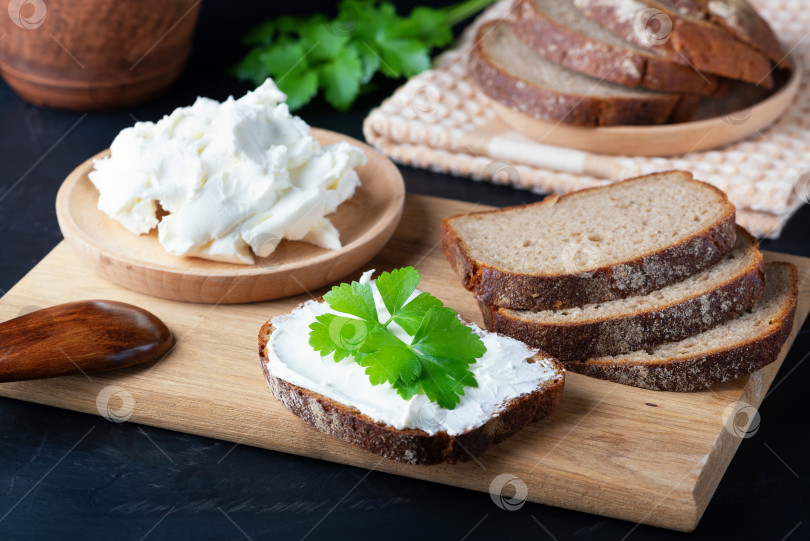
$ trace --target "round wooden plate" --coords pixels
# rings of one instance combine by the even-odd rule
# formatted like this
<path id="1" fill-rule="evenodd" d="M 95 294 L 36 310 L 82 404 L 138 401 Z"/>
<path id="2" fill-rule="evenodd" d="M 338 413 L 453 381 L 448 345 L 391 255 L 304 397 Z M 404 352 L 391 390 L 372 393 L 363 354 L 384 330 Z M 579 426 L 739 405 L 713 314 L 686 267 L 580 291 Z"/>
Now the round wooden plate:
<path id="1" fill-rule="evenodd" d="M 344 135 L 312 128 L 312 133 L 322 145 L 345 141 L 364 149 L 368 163 L 357 169 L 362 184 L 351 199 L 343 203 L 329 218 L 339 230 L 343 248 L 332 251 L 305 243 L 284 240 L 268 258 L 258 258 L 254 265 L 239 265 L 189 257 L 179 257 L 168 254 L 158 242 L 156 229 L 147 235 L 136 236 L 97 208 L 98 192 L 88 178 L 94 159 L 105 156 L 109 151 L 105 151 L 84 162 L 65 179 L 57 195 L 56 210 L 61 232 L 80 257 L 104 277 L 124 287 L 144 293 L 173 300 L 204 303 L 238 303 L 262 301 L 294 295 L 332 283 L 363 266 L 385 245 L 397 226 L 401 217 L 405 193 L 403 179 L 396 166 L 387 158 L 367 145 Z"/>
<path id="2" fill-rule="evenodd" d="M 498 103 L 492 102 L 494 108 L 502 120 L 523 134 L 541 143 L 577 149 L 601 154 L 639 156 L 672 156 L 716 148 L 738 141 L 767 127 L 784 114 L 791 104 L 799 88 L 802 77 L 802 64 L 800 59 L 791 55 L 794 68 L 790 73 L 775 73 L 775 90 L 765 91 L 749 85 L 739 84 L 734 87 L 729 96 L 722 98 L 706 98 L 702 100 L 694 121 L 674 124 L 647 126 L 580 127 L 542 121 L 530 116 L 522 114 Z"/>

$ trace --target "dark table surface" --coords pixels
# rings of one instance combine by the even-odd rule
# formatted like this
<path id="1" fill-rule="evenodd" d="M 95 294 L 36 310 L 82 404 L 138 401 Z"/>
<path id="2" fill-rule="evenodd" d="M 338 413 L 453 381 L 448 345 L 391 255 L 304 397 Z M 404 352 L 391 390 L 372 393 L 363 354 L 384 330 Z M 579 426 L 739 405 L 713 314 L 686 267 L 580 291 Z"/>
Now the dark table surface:
<path id="1" fill-rule="evenodd" d="M 418 539 L 422 538 L 463 539 L 488 538 L 621 540 L 626 539 L 684 539 L 688 535 L 531 503 L 514 512 L 502 510 L 485 494 L 128 423 L 117 424 L 98 417 L 0 398 L 0 539 L 352 539 L 361 538 Z M 244 93 L 249 87 L 226 76 L 225 69 L 243 52 L 238 39 L 247 27 L 284 9 L 304 13 L 331 9 L 331 3 L 306 1 L 286 8 L 260 1 L 228 2 L 210 0 L 203 5 L 192 58 L 182 77 L 168 94 L 145 105 L 107 114 L 54 112 L 33 107 L 21 101 L 4 83 L 0 83 L 0 230 L 3 254 L 0 263 L 0 290 L 7 291 L 62 239 L 54 212 L 55 195 L 62 180 L 78 163 L 107 146 L 119 131 L 137 120 L 154 120 L 201 95 L 219 99 Z M 696 539 L 810 539 L 810 416 L 803 398 L 810 373 L 810 337 L 806 324 L 777 376 L 778 388 L 760 408 L 761 426 L 754 436 L 744 440 L 696 531 L 688 537 Z M 401 167 L 408 191 L 495 205 L 510 205 L 539 200 L 539 194 Z M 310 124 L 360 137 L 363 116 L 396 87 L 392 82 L 363 98 L 351 113 L 339 114 L 317 101 L 299 112 Z M 810 209 L 804 208 L 793 218 L 779 240 L 762 242 L 765 249 L 810 256 Z"/>

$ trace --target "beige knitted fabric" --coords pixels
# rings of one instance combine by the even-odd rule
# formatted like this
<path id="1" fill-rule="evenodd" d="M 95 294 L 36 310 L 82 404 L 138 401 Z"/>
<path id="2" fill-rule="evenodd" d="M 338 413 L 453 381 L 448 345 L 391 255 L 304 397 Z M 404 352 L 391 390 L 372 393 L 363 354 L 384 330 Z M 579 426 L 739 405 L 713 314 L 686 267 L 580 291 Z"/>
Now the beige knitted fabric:
<path id="1" fill-rule="evenodd" d="M 485 21 L 509 15 L 514 0 L 501 0 L 486 11 L 464 32 L 456 46 L 438 57 L 432 69 L 412 78 L 369 114 L 364 124 L 365 137 L 373 145 L 400 163 L 471 178 L 507 184 L 541 193 L 562 193 L 612 182 L 601 178 L 558 172 L 496 159 L 469 145 L 469 136 L 499 121 L 486 96 L 480 93 L 466 75 L 466 60 L 475 31 Z M 680 158 L 619 157 L 615 179 L 672 169 L 683 169 L 727 192 L 731 201 L 738 207 L 738 222 L 758 237 L 776 238 L 791 215 L 810 198 L 810 83 L 804 78 L 792 108 L 774 125 L 742 141 L 718 150 L 692 153 Z M 810 39 L 805 39 L 810 28 L 810 13 L 804 0 L 751 0 L 798 60 L 806 66 L 810 60 Z"/>

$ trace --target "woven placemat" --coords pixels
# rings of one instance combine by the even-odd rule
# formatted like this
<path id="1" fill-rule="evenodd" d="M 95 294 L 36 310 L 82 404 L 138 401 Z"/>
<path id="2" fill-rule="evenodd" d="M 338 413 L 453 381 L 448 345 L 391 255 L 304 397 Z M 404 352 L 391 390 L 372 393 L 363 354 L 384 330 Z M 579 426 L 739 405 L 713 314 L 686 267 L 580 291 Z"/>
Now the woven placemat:
<path id="1" fill-rule="evenodd" d="M 475 135 L 500 122 L 487 97 L 478 91 L 467 75 L 467 58 L 477 28 L 485 21 L 510 15 L 515 0 L 501 0 L 483 13 L 462 35 L 454 48 L 437 57 L 433 68 L 411 79 L 369 114 L 364 123 L 364 133 L 367 141 L 399 163 L 471 178 L 507 184 L 541 193 L 564 193 L 642 174 L 673 169 L 684 169 L 725 191 L 738 209 L 738 221 L 759 238 L 777 238 L 786 221 L 810 197 L 810 85 L 806 76 L 789 111 L 772 126 L 742 141 L 717 150 L 691 153 L 682 157 L 665 158 L 611 157 L 612 169 L 597 176 L 560 172 L 521 163 L 520 141 L 514 141 L 514 159 L 502 159 L 510 148 L 501 148 L 500 157 L 493 156 L 490 148 L 476 144 Z M 810 60 L 810 11 L 803 0 L 753 0 L 754 4 L 797 60 L 806 66 Z M 566 149 L 551 149 L 564 155 Z"/>

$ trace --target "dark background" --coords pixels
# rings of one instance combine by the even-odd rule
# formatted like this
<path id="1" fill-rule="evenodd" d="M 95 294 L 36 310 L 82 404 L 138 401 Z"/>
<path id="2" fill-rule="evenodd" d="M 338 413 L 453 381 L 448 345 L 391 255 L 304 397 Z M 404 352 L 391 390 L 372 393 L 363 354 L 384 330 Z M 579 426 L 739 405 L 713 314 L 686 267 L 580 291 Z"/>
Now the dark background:
<path id="1" fill-rule="evenodd" d="M 810 347 L 806 324 L 776 379 L 783 382 L 761 407 L 761 427 L 754 437 L 744 440 L 695 533 L 688 535 L 531 503 L 516 512 L 501 511 L 485 494 L 163 430 L 108 422 L 98 417 L 0 398 L 0 539 L 294 539 L 419 538 L 465 539 L 490 538 L 619 540 L 624 539 L 810 539 L 808 491 L 810 436 L 805 396 L 810 364 L 803 362 Z M 118 132 L 137 120 L 155 120 L 201 95 L 219 99 L 244 93 L 250 86 L 231 79 L 224 72 L 244 51 L 238 39 L 251 25 L 283 12 L 311 13 L 334 10 L 334 2 L 299 2 L 280 7 L 278 2 L 206 0 L 203 5 L 192 57 L 183 76 L 168 94 L 145 105 L 114 113 L 87 115 L 49 111 L 24 104 L 4 83 L 0 83 L 0 228 L 0 290 L 8 290 L 62 239 L 54 213 L 55 194 L 62 180 L 80 162 L 107 146 Z M 408 191 L 497 205 L 509 205 L 538 200 L 540 196 L 528 192 L 402 167 Z M 361 138 L 362 118 L 398 85 L 384 82 L 376 93 L 363 98 L 350 113 L 338 114 L 318 100 L 298 113 L 311 124 Z M 805 207 L 789 224 L 779 241 L 764 241 L 763 248 L 810 256 L 807 232 L 810 225 L 810 211 Z M 413 3 L 396 2 L 402 12 Z"/>

